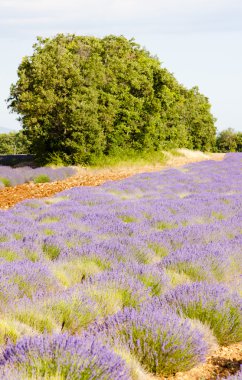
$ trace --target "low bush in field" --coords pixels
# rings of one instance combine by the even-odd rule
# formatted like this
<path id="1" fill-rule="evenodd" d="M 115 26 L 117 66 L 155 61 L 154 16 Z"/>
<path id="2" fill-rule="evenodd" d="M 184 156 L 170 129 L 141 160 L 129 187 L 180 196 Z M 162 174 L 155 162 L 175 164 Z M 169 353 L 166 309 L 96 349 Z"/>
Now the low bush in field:
<path id="1" fill-rule="evenodd" d="M 42 174 L 38 175 L 38 176 L 34 178 L 34 183 L 38 184 L 39 183 L 43 183 L 50 182 L 50 180 L 49 176 L 48 176 L 44 174 L 40 175 Z"/>
<path id="2" fill-rule="evenodd" d="M 193 327 L 189 320 L 182 319 L 174 312 L 165 305 L 162 307 L 156 306 L 159 304 L 145 303 L 139 311 L 132 308 L 128 308 L 112 317 L 106 319 L 103 324 L 92 325 L 90 333 L 95 336 L 97 340 L 108 343 L 116 348 L 120 347 L 124 347 L 141 363 L 145 370 L 156 375 L 169 375 L 178 371 L 184 371 L 205 360 L 205 355 L 208 350 L 208 345 L 204 338 L 203 334 L 197 329 Z"/>
<path id="3" fill-rule="evenodd" d="M 85 341 L 75 337 L 70 337 L 66 335 L 44 335 L 34 337 L 24 338 L 15 345 L 11 344 L 7 346 L 0 356 L 0 369 L 1 379 L 10 379 L 15 377 L 23 380 L 29 378 L 43 378 L 47 379 L 56 378 L 77 380 L 82 379 L 88 380 L 89 379 L 104 380 L 115 379 L 126 380 L 130 379 L 129 372 L 123 360 L 118 356 L 93 340 Z"/>
<path id="4" fill-rule="evenodd" d="M 13 168 L 5 166 L 0 166 L 0 184 L 2 183 L 5 187 L 9 186 L 13 186 L 24 183 L 32 181 L 35 183 L 41 183 L 50 182 L 58 180 L 64 179 L 75 174 L 77 170 L 71 167 L 54 168 L 46 167 L 41 168 L 33 169 L 29 167 Z"/>
<path id="5" fill-rule="evenodd" d="M 4 187 L 8 187 L 11 186 L 11 182 L 8 178 L 2 177 L 0 177 L 0 184 L 1 182 Z"/>
<path id="6" fill-rule="evenodd" d="M 165 299 L 179 314 L 192 319 L 197 319 L 206 324 L 210 327 L 220 344 L 225 345 L 242 340 L 242 299 L 236 294 L 231 294 L 226 287 L 219 285 L 209 284 L 202 282 L 197 282 L 190 284 L 186 284 L 178 286 L 173 290 L 169 292 L 165 295 Z"/>

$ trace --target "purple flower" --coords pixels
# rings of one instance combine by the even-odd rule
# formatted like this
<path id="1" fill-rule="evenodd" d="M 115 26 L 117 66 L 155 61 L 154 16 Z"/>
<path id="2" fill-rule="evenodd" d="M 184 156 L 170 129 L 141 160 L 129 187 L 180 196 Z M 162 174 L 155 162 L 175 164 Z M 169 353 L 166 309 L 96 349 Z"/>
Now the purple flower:
<path id="1" fill-rule="evenodd" d="M 124 347 L 134 355 L 147 371 L 159 375 L 168 375 L 178 371 L 186 370 L 205 360 L 205 355 L 207 352 L 208 346 L 203 338 L 203 334 L 198 330 L 192 327 L 190 322 L 181 318 L 165 304 L 161 307 L 158 303 L 150 302 L 142 304 L 139 311 L 132 308 L 127 308 L 113 316 L 108 318 L 102 323 L 95 323 L 89 327 L 85 336 L 95 336 L 97 340 L 105 342 L 111 346 Z"/>
<path id="2" fill-rule="evenodd" d="M 9 374 L 14 373 L 17 369 L 19 374 L 26 373 L 30 376 L 37 375 L 45 377 L 50 376 L 59 375 L 64 379 L 71 379 L 76 380 L 83 378 L 93 380 L 113 380 L 115 379 L 126 380 L 130 379 L 129 371 L 122 359 L 107 348 L 97 342 L 93 339 L 82 339 L 81 338 L 65 335 L 46 335 L 22 338 L 16 345 L 8 345 L 1 354 L 0 361 L 0 372 Z"/>
<path id="3" fill-rule="evenodd" d="M 242 298 L 235 294 L 231 293 L 227 287 L 219 284 L 210 284 L 203 282 L 196 282 L 191 284 L 186 284 L 178 286 L 173 290 L 167 292 L 163 298 L 169 305 L 181 315 L 183 315 L 192 319 L 198 319 L 203 323 L 207 324 L 213 331 L 220 344 L 226 344 L 241 341 L 242 337 Z M 161 303 L 163 302 L 161 297 Z"/>

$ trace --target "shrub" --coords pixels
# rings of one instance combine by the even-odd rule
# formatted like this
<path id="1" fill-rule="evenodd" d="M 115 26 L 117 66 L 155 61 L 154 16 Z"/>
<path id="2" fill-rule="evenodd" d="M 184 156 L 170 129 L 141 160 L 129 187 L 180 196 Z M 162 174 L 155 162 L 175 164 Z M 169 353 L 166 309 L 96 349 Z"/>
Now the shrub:
<path id="1" fill-rule="evenodd" d="M 20 309 L 16 311 L 14 311 L 14 318 L 18 321 L 32 328 L 35 332 L 44 333 L 46 332 L 51 333 L 56 327 L 56 326 L 53 320 L 48 314 L 31 307 L 27 307 L 24 309 Z"/>
<path id="2" fill-rule="evenodd" d="M 16 342 L 20 335 L 20 331 L 23 333 L 29 332 L 27 326 L 23 325 L 22 326 L 20 322 L 14 321 L 10 319 L 2 319 L 1 317 L 0 326 L 0 344 L 3 345 L 9 340 L 12 342 Z M 24 329 L 23 326 L 25 327 Z"/>
<path id="3" fill-rule="evenodd" d="M 203 282 L 195 282 L 195 283 L 179 285 L 173 290 L 166 294 L 164 298 L 179 314 L 192 319 L 197 319 L 206 324 L 211 328 L 218 341 L 221 345 L 225 345 L 242 340 L 242 300 L 237 294 L 231 294 L 227 288 L 221 285 L 215 284 L 210 284 Z"/>
<path id="4" fill-rule="evenodd" d="M 33 169 L 27 166 L 17 168 L 13 168 L 8 166 L 0 166 L 0 188 L 4 186 L 15 186 L 19 184 L 27 183 L 33 181 L 34 183 L 38 183 L 51 182 L 64 179 L 68 177 L 72 176 L 76 173 L 76 169 L 72 167 L 59 167 L 61 168 L 42 167 Z"/>
<path id="5" fill-rule="evenodd" d="M 99 312 L 93 302 L 87 298 L 76 295 L 72 295 L 68 297 L 68 295 L 64 298 L 62 298 L 51 300 L 51 303 L 45 307 L 46 315 L 50 315 L 62 329 L 62 331 L 68 331 L 68 333 L 73 334 L 79 333 L 98 317 Z"/>
<path id="6" fill-rule="evenodd" d="M 2 177 L 0 177 L 0 182 L 2 182 L 5 187 L 10 187 L 11 186 L 11 182 L 8 178 Z"/>
<path id="7" fill-rule="evenodd" d="M 49 176 L 48 176 L 44 174 L 40 175 L 34 178 L 34 183 L 36 184 L 41 183 L 45 183 L 50 182 L 50 180 Z"/>
<path id="8" fill-rule="evenodd" d="M 107 318 L 102 326 L 97 326 L 96 337 L 102 341 L 108 341 L 116 347 L 123 346 L 140 362 L 144 369 L 156 375 L 169 375 L 179 371 L 184 371 L 205 360 L 205 354 L 207 353 L 208 345 L 203 339 L 203 334 L 197 329 L 192 327 L 190 322 L 179 317 L 171 310 L 165 306 L 161 308 L 151 303 L 147 303 L 138 311 L 132 308 L 128 308 L 112 317 Z M 95 335 L 95 327 L 91 328 L 91 333 Z"/>
<path id="9" fill-rule="evenodd" d="M 58 258 L 60 254 L 60 249 L 57 247 L 53 245 L 43 244 L 43 246 L 42 248 L 44 253 L 50 260 L 54 260 Z"/>
<path id="10" fill-rule="evenodd" d="M 90 339 L 85 341 L 78 338 L 60 334 L 61 335 L 47 335 L 22 338 L 16 345 L 10 344 L 3 351 L 0 363 L 1 365 L 0 370 L 2 373 L 1 379 L 9 379 L 12 374 L 18 372 L 18 378 L 23 379 L 22 374 L 29 377 L 38 375 L 38 378 L 51 378 L 59 376 L 62 380 L 67 379 L 78 380 L 82 379 L 103 380 L 111 380 L 115 379 L 126 380 L 130 380 L 129 372 L 125 365 L 125 362 L 117 355 L 108 350 L 107 348 Z"/>

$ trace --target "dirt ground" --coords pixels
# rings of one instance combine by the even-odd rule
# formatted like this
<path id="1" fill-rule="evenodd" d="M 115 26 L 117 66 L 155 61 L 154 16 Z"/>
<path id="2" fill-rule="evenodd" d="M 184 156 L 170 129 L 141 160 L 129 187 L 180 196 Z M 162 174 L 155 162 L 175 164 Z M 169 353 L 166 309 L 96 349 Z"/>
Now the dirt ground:
<path id="1" fill-rule="evenodd" d="M 235 374 L 239 370 L 242 363 L 242 342 L 234 344 L 227 347 L 221 347 L 208 357 L 205 363 L 193 368 L 190 371 L 177 373 L 175 376 L 171 376 L 167 378 L 160 378 L 159 380 L 167 379 L 172 380 L 215 380 L 225 378 L 230 375 Z"/>

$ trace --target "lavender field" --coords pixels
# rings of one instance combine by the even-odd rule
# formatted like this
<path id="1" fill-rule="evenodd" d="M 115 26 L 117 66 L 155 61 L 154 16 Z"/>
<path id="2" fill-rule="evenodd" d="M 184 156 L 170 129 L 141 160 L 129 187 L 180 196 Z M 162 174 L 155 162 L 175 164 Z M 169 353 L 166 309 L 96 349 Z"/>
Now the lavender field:
<path id="1" fill-rule="evenodd" d="M 10 186 L 14 186 L 25 183 L 30 182 L 40 183 L 45 182 L 52 182 L 57 180 L 61 180 L 76 174 L 76 169 L 69 167 L 53 168 L 49 167 L 45 167 L 33 169 L 30 167 L 13 168 L 6 166 L 0 166 L 0 189 L 6 187 Z"/>
<path id="2" fill-rule="evenodd" d="M 189 369 L 204 361 L 206 356 L 219 346 L 242 341 L 242 153 L 231 154 L 222 161 L 205 161 L 159 172 L 139 174 L 121 181 L 109 182 L 99 187 L 82 187 L 64 191 L 51 198 L 36 200 L 27 200 L 6 211 L 0 211 L 0 303 L 1 311 L 0 328 L 0 379 L 105 380 L 142 380 L 158 378 Z"/>

